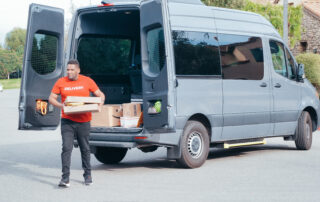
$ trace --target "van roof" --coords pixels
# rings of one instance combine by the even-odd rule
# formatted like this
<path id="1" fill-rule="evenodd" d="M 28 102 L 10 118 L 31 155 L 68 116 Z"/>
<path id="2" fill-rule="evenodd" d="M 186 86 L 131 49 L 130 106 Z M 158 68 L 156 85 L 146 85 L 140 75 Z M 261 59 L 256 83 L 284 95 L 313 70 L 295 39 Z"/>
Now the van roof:
<path id="1" fill-rule="evenodd" d="M 211 29 L 218 30 L 222 32 L 253 33 L 272 36 L 276 38 L 281 39 L 281 37 L 276 30 L 272 24 L 262 16 L 256 13 L 232 9 L 223 8 L 207 6 L 200 1 L 202 0 L 168 0 L 169 4 L 169 11 L 171 18 L 171 25 L 177 29 L 182 28 L 199 29 L 204 31 Z M 115 5 L 123 5 L 127 4 L 134 5 L 140 5 L 140 3 L 147 0 L 106 0 L 105 3 L 111 3 Z M 215 18 L 215 23 L 214 28 L 211 21 L 209 18 Z M 89 6 L 91 7 L 80 8 L 79 10 L 88 8 L 97 7 L 95 6 Z M 186 20 L 187 17 L 190 20 Z"/>
<path id="2" fill-rule="evenodd" d="M 213 32 L 217 31 L 221 33 L 231 33 L 257 35 L 255 34 L 272 36 L 281 40 L 280 36 L 272 24 L 262 16 L 256 13 L 232 9 L 223 8 L 201 5 L 197 5 L 185 4 L 179 3 L 183 0 L 169 0 L 169 10 L 172 30 L 173 29 L 179 30 L 182 29 L 186 31 L 193 31 L 197 30 L 206 32 L 209 31 Z M 215 19 L 215 23 L 212 23 L 212 19 Z"/>
<path id="3" fill-rule="evenodd" d="M 238 10 L 223 8 L 214 7 L 210 7 L 212 11 L 213 11 L 217 29 L 219 30 L 230 31 L 240 32 L 255 33 L 259 34 L 272 36 L 281 39 L 281 37 L 278 33 L 274 27 L 266 18 L 261 15 L 256 13 Z"/>

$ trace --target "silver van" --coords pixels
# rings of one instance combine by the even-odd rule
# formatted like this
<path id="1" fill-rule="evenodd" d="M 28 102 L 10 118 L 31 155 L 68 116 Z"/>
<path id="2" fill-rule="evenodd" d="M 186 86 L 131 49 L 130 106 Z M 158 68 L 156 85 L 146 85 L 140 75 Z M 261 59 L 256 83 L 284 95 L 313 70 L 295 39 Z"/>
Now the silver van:
<path id="1" fill-rule="evenodd" d="M 91 150 L 99 161 L 106 164 L 120 163 L 130 148 L 138 148 L 144 152 L 153 152 L 159 147 L 167 148 L 167 159 L 175 159 L 184 167 L 193 168 L 201 166 L 207 158 L 210 147 L 230 148 L 243 145 L 264 144 L 267 137 L 282 137 L 286 140 L 295 141 L 297 149 L 306 150 L 310 149 L 312 142 L 312 134 L 319 126 L 319 96 L 314 88 L 304 76 L 303 65 L 298 64 L 274 27 L 263 17 L 254 13 L 205 6 L 198 0 L 169 0 L 117 1 L 96 6 L 77 9 L 71 22 L 66 45 L 64 41 L 64 10 L 36 4 L 30 5 L 26 44 L 25 49 L 23 75 L 19 106 L 19 130 L 43 130 L 56 129 L 60 121 L 60 110 L 47 103 L 47 113 L 43 114 L 36 112 L 36 101 L 47 102 L 52 87 L 56 80 L 65 74 L 66 62 L 73 57 L 79 60 L 82 74 L 90 76 L 106 95 L 106 104 L 120 104 L 135 101 L 143 102 L 143 128 L 101 127 L 92 127 L 90 137 Z M 161 109 L 156 112 L 150 110 L 156 102 L 161 102 Z"/>

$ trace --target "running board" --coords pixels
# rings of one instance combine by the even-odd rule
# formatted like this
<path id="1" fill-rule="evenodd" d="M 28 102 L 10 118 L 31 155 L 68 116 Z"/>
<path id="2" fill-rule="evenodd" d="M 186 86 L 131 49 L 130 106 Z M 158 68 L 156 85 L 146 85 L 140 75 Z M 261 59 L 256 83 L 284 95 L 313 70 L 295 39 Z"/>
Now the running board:
<path id="1" fill-rule="evenodd" d="M 223 147 L 225 148 L 223 149 L 227 149 L 235 147 L 248 146 L 255 145 L 259 145 L 266 144 L 266 140 L 264 138 L 263 140 L 255 141 L 246 142 L 232 143 L 224 143 Z"/>

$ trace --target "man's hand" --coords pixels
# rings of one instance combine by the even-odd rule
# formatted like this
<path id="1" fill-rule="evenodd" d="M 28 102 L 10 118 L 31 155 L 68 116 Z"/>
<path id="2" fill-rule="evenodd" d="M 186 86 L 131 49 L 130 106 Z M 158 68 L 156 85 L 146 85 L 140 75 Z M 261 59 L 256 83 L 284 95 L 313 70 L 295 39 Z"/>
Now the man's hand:
<path id="1" fill-rule="evenodd" d="M 99 112 L 101 112 L 102 108 L 103 104 L 104 106 L 105 97 L 104 93 L 100 91 L 100 89 L 96 90 L 93 94 L 96 96 L 101 98 L 101 103 L 99 105 Z"/>
<path id="2" fill-rule="evenodd" d="M 58 97 L 58 95 L 54 93 L 51 93 L 49 97 L 49 103 L 56 107 L 61 108 L 59 109 L 63 109 L 64 104 L 59 102 L 57 99 Z"/>

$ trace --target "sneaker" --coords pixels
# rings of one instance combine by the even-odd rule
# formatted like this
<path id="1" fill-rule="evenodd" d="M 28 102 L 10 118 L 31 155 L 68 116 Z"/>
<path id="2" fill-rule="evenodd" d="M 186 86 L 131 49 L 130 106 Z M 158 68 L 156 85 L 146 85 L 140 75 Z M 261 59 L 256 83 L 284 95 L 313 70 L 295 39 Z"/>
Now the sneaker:
<path id="1" fill-rule="evenodd" d="M 94 182 L 92 182 L 92 178 L 89 174 L 89 176 L 85 176 L 84 179 L 85 186 L 86 185 L 90 185 Z"/>
<path id="2" fill-rule="evenodd" d="M 64 179 L 62 178 L 58 186 L 61 187 L 67 188 L 70 187 L 69 179 Z"/>

